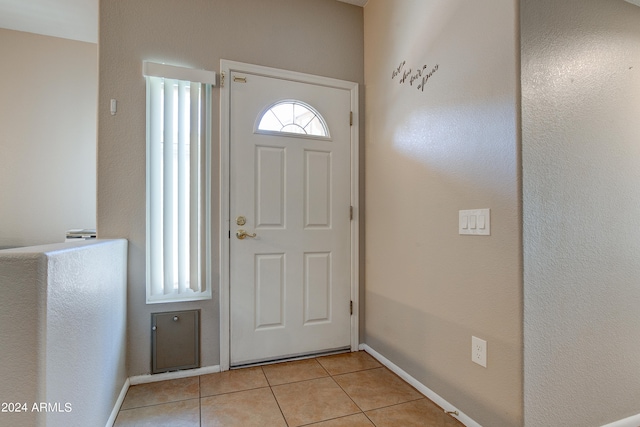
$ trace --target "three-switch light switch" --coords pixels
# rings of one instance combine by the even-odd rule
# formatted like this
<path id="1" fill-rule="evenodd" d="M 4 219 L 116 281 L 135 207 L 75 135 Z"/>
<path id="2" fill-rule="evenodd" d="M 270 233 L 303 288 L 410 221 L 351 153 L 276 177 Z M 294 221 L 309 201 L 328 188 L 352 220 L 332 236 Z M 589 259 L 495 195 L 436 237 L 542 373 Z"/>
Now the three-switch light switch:
<path id="1" fill-rule="evenodd" d="M 459 235 L 490 235 L 490 209 L 477 209 L 473 210 L 459 210 Z"/>

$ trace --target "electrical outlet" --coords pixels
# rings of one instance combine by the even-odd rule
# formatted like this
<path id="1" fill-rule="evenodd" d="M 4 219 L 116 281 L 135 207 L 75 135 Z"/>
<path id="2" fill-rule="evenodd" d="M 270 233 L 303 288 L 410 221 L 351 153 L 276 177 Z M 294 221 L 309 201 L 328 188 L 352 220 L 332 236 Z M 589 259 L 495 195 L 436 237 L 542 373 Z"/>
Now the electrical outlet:
<path id="1" fill-rule="evenodd" d="M 486 368 L 487 366 L 487 342 L 479 338 L 472 336 L 472 353 L 471 357 L 473 362 L 478 364 Z"/>

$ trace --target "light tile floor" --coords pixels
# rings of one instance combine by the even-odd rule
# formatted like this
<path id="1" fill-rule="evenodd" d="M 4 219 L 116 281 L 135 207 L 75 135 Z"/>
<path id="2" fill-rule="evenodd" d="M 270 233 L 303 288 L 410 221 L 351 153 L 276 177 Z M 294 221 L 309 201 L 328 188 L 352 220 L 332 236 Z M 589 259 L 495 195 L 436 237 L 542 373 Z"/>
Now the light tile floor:
<path id="1" fill-rule="evenodd" d="M 460 427 L 461 423 L 449 415 L 363 351 L 235 370 L 195 377 L 131 386 L 125 398 L 114 426 L 119 427 L 140 426 L 195 427 L 292 427 L 304 426 L 325 427 Z"/>

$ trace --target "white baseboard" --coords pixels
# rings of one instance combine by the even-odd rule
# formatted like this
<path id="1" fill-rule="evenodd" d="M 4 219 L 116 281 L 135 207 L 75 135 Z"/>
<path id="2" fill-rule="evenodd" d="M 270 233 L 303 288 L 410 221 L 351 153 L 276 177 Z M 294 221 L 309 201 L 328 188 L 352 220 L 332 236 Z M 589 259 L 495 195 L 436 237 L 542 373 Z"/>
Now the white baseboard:
<path id="1" fill-rule="evenodd" d="M 220 368 L 219 364 L 214 366 L 206 367 L 188 370 L 178 371 L 159 374 L 134 376 L 126 379 L 118 398 L 115 404 L 110 417 L 107 422 L 105 427 L 112 427 L 116 419 L 127 392 L 130 386 L 161 381 L 197 376 L 220 372 Z"/>
<path id="2" fill-rule="evenodd" d="M 372 356 L 389 369 L 415 388 L 421 393 L 453 416 L 466 426 L 469 427 L 481 427 L 481 425 L 460 411 L 436 393 L 421 383 L 399 367 L 366 344 L 360 344 L 359 348 Z M 627 427 L 626 423 L 625 425 L 607 426 L 605 427 Z"/>
<path id="3" fill-rule="evenodd" d="M 125 398 L 127 392 L 130 386 L 130 381 L 128 377 L 123 386 L 109 418 L 106 424 L 106 427 L 112 427 L 114 424 L 118 414 L 121 406 Z"/>
<path id="4" fill-rule="evenodd" d="M 130 385 L 135 385 L 155 382 L 169 380 L 184 378 L 215 373 L 219 373 L 221 370 L 219 365 L 212 366 L 171 372 L 156 374 L 152 374 L 129 377 Z"/>
<path id="5" fill-rule="evenodd" d="M 638 414 L 621 420 L 610 423 L 603 426 L 601 427 L 636 427 L 640 426 L 640 414 Z"/>

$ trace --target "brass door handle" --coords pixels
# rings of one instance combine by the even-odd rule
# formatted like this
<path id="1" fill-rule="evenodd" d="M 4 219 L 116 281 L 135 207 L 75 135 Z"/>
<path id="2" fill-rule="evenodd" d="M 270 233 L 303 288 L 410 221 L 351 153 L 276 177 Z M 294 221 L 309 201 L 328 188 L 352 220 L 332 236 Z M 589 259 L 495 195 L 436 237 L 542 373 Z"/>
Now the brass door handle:
<path id="1" fill-rule="evenodd" d="M 249 233 L 242 229 L 238 229 L 236 232 L 236 235 L 238 239 L 242 240 L 246 238 L 247 237 L 254 238 L 257 236 L 256 233 Z"/>

